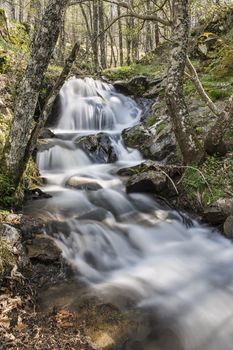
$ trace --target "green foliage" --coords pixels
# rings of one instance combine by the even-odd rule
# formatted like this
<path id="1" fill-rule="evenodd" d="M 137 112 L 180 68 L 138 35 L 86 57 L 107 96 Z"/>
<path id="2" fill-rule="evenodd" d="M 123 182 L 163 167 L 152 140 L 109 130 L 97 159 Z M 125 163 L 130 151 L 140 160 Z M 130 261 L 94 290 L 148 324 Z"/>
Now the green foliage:
<path id="1" fill-rule="evenodd" d="M 30 157 L 26 169 L 24 173 L 22 182 L 21 186 L 23 191 L 37 187 L 42 184 L 42 180 L 41 180 L 39 171 L 37 166 L 35 162 L 33 161 L 32 157 Z"/>
<path id="2" fill-rule="evenodd" d="M 223 79 L 215 76 L 215 75 L 210 73 L 208 73 L 203 74 L 199 74 L 199 78 L 205 90 L 209 96 L 213 101 L 214 102 L 218 100 L 223 100 L 227 99 L 231 96 L 232 92 L 232 88 L 233 76 L 227 76 L 229 77 Z M 193 83 L 187 78 L 185 81 L 184 87 L 184 91 L 186 96 L 199 96 Z"/>
<path id="3" fill-rule="evenodd" d="M 4 209 L 4 208 L 8 208 L 13 206 L 15 202 L 15 190 L 13 185 L 9 177 L 2 173 L 0 173 L 0 207 Z"/>
<path id="4" fill-rule="evenodd" d="M 152 115 L 148 117 L 147 116 L 146 122 L 148 127 L 149 127 L 153 126 L 156 122 L 158 118 L 158 116 L 156 115 Z"/>
<path id="5" fill-rule="evenodd" d="M 196 197 L 201 199 L 203 206 L 210 205 L 220 198 L 226 196 L 227 191 L 232 191 L 233 183 L 233 161 L 231 158 L 222 160 L 218 158 L 212 157 L 208 157 L 207 159 L 200 168 L 189 167 L 185 171 L 183 178 L 183 184 L 185 188 L 190 199 L 191 200 Z"/>
<path id="6" fill-rule="evenodd" d="M 214 102 L 218 100 L 221 100 L 226 99 L 230 97 L 232 93 L 232 89 L 230 88 L 225 88 L 221 89 L 215 88 L 217 89 L 213 89 L 209 90 L 209 95 L 210 97 L 213 101 Z"/>
<path id="7" fill-rule="evenodd" d="M 17 22 L 13 22 L 11 27 L 10 34 L 11 43 L 12 43 L 14 47 L 19 49 L 23 52 L 25 53 L 29 53 L 30 49 L 30 39 L 26 29 L 26 26 Z"/>
<path id="8" fill-rule="evenodd" d="M 0 276 L 2 275 L 9 270 L 15 265 L 15 257 L 13 253 L 12 247 L 10 245 L 5 239 L 1 238 L 0 239 Z"/>
<path id="9" fill-rule="evenodd" d="M 157 127 L 156 131 L 157 129 L 157 133 L 159 133 L 165 129 L 167 125 L 166 123 L 162 122 L 157 126 Z"/>
<path id="10" fill-rule="evenodd" d="M 103 75 L 107 77 L 108 79 L 113 81 L 120 80 L 126 80 L 132 78 L 133 76 L 140 75 L 151 76 L 155 76 L 161 73 L 162 69 L 161 66 L 154 62 L 155 63 L 147 64 L 143 64 L 139 63 L 137 64 L 133 64 L 129 66 L 124 66 L 115 68 L 107 69 L 103 71 Z"/>

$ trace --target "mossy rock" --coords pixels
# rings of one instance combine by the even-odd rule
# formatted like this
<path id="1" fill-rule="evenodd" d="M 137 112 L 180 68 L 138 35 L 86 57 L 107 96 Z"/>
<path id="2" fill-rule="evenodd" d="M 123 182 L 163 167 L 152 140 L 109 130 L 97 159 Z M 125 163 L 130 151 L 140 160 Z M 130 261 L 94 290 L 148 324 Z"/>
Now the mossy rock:
<path id="1" fill-rule="evenodd" d="M 30 49 L 30 39 L 28 33 L 27 27 L 23 24 L 22 24 L 15 22 L 12 25 L 10 32 L 10 38 L 13 45 L 17 48 L 21 50 L 26 53 L 29 53 Z"/>

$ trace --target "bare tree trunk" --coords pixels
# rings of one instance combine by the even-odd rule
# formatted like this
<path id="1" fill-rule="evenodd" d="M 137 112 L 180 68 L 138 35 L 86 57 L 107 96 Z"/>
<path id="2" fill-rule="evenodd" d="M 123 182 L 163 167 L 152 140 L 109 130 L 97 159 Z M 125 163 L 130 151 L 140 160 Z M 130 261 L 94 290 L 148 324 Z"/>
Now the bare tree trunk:
<path id="1" fill-rule="evenodd" d="M 215 123 L 210 130 L 207 135 L 205 142 L 205 149 L 207 153 L 211 155 L 216 154 L 224 155 L 227 152 L 226 147 L 223 140 L 223 137 L 227 130 L 228 130 L 229 126 L 233 124 L 233 95 L 232 95 L 229 100 L 224 110 L 220 114 Z"/>
<path id="2" fill-rule="evenodd" d="M 100 36 L 99 34 L 100 50 L 100 60 L 102 68 L 105 69 L 106 67 L 106 60 L 105 41 L 105 32 L 104 15 L 103 0 L 98 0 L 99 18 L 99 28 Z"/>
<path id="3" fill-rule="evenodd" d="M 24 0 L 19 0 L 19 21 L 21 24 L 24 20 Z"/>
<path id="4" fill-rule="evenodd" d="M 43 17 L 42 22 L 33 46 L 31 56 L 28 63 L 23 80 L 22 80 L 11 127 L 8 138 L 5 145 L 1 165 L 2 170 L 7 174 L 11 180 L 14 187 L 17 188 L 18 185 L 26 166 L 25 160 L 27 157 L 28 149 L 28 145 L 34 125 L 34 120 L 33 118 L 35 111 L 42 81 L 58 38 L 60 26 L 64 10 L 69 0 L 50 0 Z"/>
<path id="5" fill-rule="evenodd" d="M 168 109 L 173 125 L 176 138 L 183 156 L 184 162 L 187 164 L 200 162 L 202 160 L 204 153 L 198 142 L 190 122 L 189 117 L 188 109 L 185 101 L 183 89 L 184 72 L 185 70 L 188 39 L 189 28 L 188 5 L 188 0 L 174 0 L 175 16 L 172 31 L 172 48 L 171 63 L 168 72 L 166 95 Z"/>
<path id="6" fill-rule="evenodd" d="M 30 151 L 32 151 L 35 146 L 40 131 L 46 122 L 52 110 L 52 108 L 56 98 L 60 91 L 72 68 L 74 62 L 76 58 L 80 47 L 79 43 L 75 43 L 71 52 L 69 56 L 66 60 L 64 67 L 59 77 L 54 86 L 47 99 L 44 106 L 40 117 L 38 122 L 33 131 L 29 144 Z"/>
<path id="7" fill-rule="evenodd" d="M 64 15 L 61 22 L 60 29 L 59 41 L 58 48 L 58 58 L 61 65 L 65 64 L 64 63 L 65 55 L 65 23 L 65 15 Z"/>
<path id="8" fill-rule="evenodd" d="M 207 105 L 212 112 L 216 115 L 219 115 L 220 113 L 220 112 L 216 106 L 207 94 L 201 82 L 195 69 L 195 68 L 190 60 L 187 55 L 187 58 L 186 65 L 191 75 L 188 75 L 190 79 L 193 83 L 195 86 L 197 91 L 202 99 Z"/>
<path id="9" fill-rule="evenodd" d="M 98 0 L 93 0 L 93 24 L 92 43 L 94 60 L 94 68 L 96 72 L 99 72 L 99 60 L 98 53 L 99 55 L 98 44 Z"/>
<path id="10" fill-rule="evenodd" d="M 120 61 L 120 65 L 123 66 L 124 62 L 123 47 L 123 43 L 122 26 L 122 22 L 120 18 L 118 21 L 119 40 L 119 49 Z M 117 12 L 119 18 L 121 15 L 121 10 L 119 4 L 117 7 Z"/>

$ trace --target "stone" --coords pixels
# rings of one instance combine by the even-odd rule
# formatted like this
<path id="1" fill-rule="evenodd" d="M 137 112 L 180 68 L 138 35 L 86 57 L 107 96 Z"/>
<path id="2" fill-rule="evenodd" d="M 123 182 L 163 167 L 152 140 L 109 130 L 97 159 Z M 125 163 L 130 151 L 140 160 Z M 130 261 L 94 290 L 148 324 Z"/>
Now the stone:
<path id="1" fill-rule="evenodd" d="M 135 148 L 140 151 L 144 158 L 153 160 L 157 161 L 161 161 L 166 159 L 167 157 L 174 156 L 176 151 L 176 142 L 175 137 L 172 131 L 170 126 L 166 123 L 161 123 L 161 122 L 156 125 L 149 128 L 146 128 L 143 124 L 139 124 L 130 128 L 123 130 L 122 137 L 124 142 L 127 147 Z M 163 126 L 163 129 L 160 128 Z"/>
<path id="2" fill-rule="evenodd" d="M 214 204 L 204 210 L 204 219 L 209 223 L 214 225 L 218 225 L 223 223 L 227 218 L 229 216 L 233 215 L 233 198 L 222 198 L 218 200 L 214 203 Z"/>
<path id="3" fill-rule="evenodd" d="M 56 136 L 50 129 L 46 128 L 42 128 L 41 130 L 38 138 L 41 139 L 45 139 L 56 138 Z"/>
<path id="4" fill-rule="evenodd" d="M 166 175 L 161 172 L 157 171 L 150 170 L 150 171 L 145 172 L 134 175 L 130 177 L 126 184 L 126 191 L 129 193 L 138 192 L 142 192 L 142 193 L 146 192 L 159 194 L 160 193 L 166 188 L 167 183 L 167 179 Z"/>
<path id="5" fill-rule="evenodd" d="M 81 177 L 77 176 L 73 176 L 67 181 L 66 186 L 68 186 L 74 188 L 78 190 L 84 190 L 95 191 L 101 189 L 102 187 L 96 180 L 89 178 Z"/>
<path id="6" fill-rule="evenodd" d="M 139 75 L 133 77 L 127 81 L 117 81 L 113 84 L 116 90 L 120 92 L 125 94 L 132 95 L 135 97 L 140 97 L 153 98 L 159 94 L 160 92 L 164 90 L 164 85 L 163 83 L 164 77 L 154 77 L 152 78 L 147 76 Z"/>
<path id="7" fill-rule="evenodd" d="M 26 241 L 25 245 L 26 247 L 27 256 L 32 260 L 36 260 L 41 262 L 44 263 L 51 263 L 57 261 L 58 261 L 61 256 L 61 251 L 57 246 L 52 238 L 49 237 L 44 235 L 42 236 L 40 235 L 30 240 Z"/>
<path id="8" fill-rule="evenodd" d="M 233 215 L 232 215 L 228 217 L 224 223 L 224 233 L 227 237 L 232 238 L 233 238 Z"/>
<path id="9" fill-rule="evenodd" d="M 12 226 L 11 226 L 7 224 L 0 224 L 0 237 L 3 238 L 12 245 L 14 245 L 18 243 L 20 239 L 20 234 L 18 230 Z"/>
<path id="10" fill-rule="evenodd" d="M 112 145 L 112 142 L 108 134 L 103 133 L 99 133 L 95 135 L 88 135 L 77 139 L 76 142 L 77 146 L 78 146 L 87 153 L 88 153 L 89 157 L 93 159 L 95 162 L 102 163 L 112 163 L 117 161 L 118 159 L 117 155 Z"/>

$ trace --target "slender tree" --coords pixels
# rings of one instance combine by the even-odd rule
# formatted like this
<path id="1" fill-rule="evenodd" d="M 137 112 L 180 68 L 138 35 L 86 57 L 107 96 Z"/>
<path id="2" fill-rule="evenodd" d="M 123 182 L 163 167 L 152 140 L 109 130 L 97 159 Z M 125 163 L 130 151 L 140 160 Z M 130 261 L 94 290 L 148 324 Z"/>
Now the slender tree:
<path id="1" fill-rule="evenodd" d="M 20 88 L 13 119 L 8 138 L 5 145 L 1 165 L 2 169 L 9 177 L 16 189 L 24 171 L 26 164 L 25 160 L 27 157 L 28 149 L 28 145 L 34 125 L 34 120 L 33 118 L 37 103 L 40 89 L 43 78 L 46 71 L 53 51 L 57 41 L 64 10 L 69 0 L 50 0 L 47 7 L 39 30 L 34 42 L 31 55 Z"/>
<path id="2" fill-rule="evenodd" d="M 166 97 L 168 109 L 173 125 L 176 138 L 183 156 L 184 162 L 187 164 L 200 162 L 203 158 L 204 153 L 198 142 L 194 131 L 190 121 L 188 109 L 185 100 L 183 88 L 184 80 L 184 73 L 185 69 L 188 43 L 189 24 L 188 5 L 188 0 L 174 0 L 174 19 L 172 29 L 172 45 L 170 65 L 167 76 L 168 76 L 167 80 Z"/>

